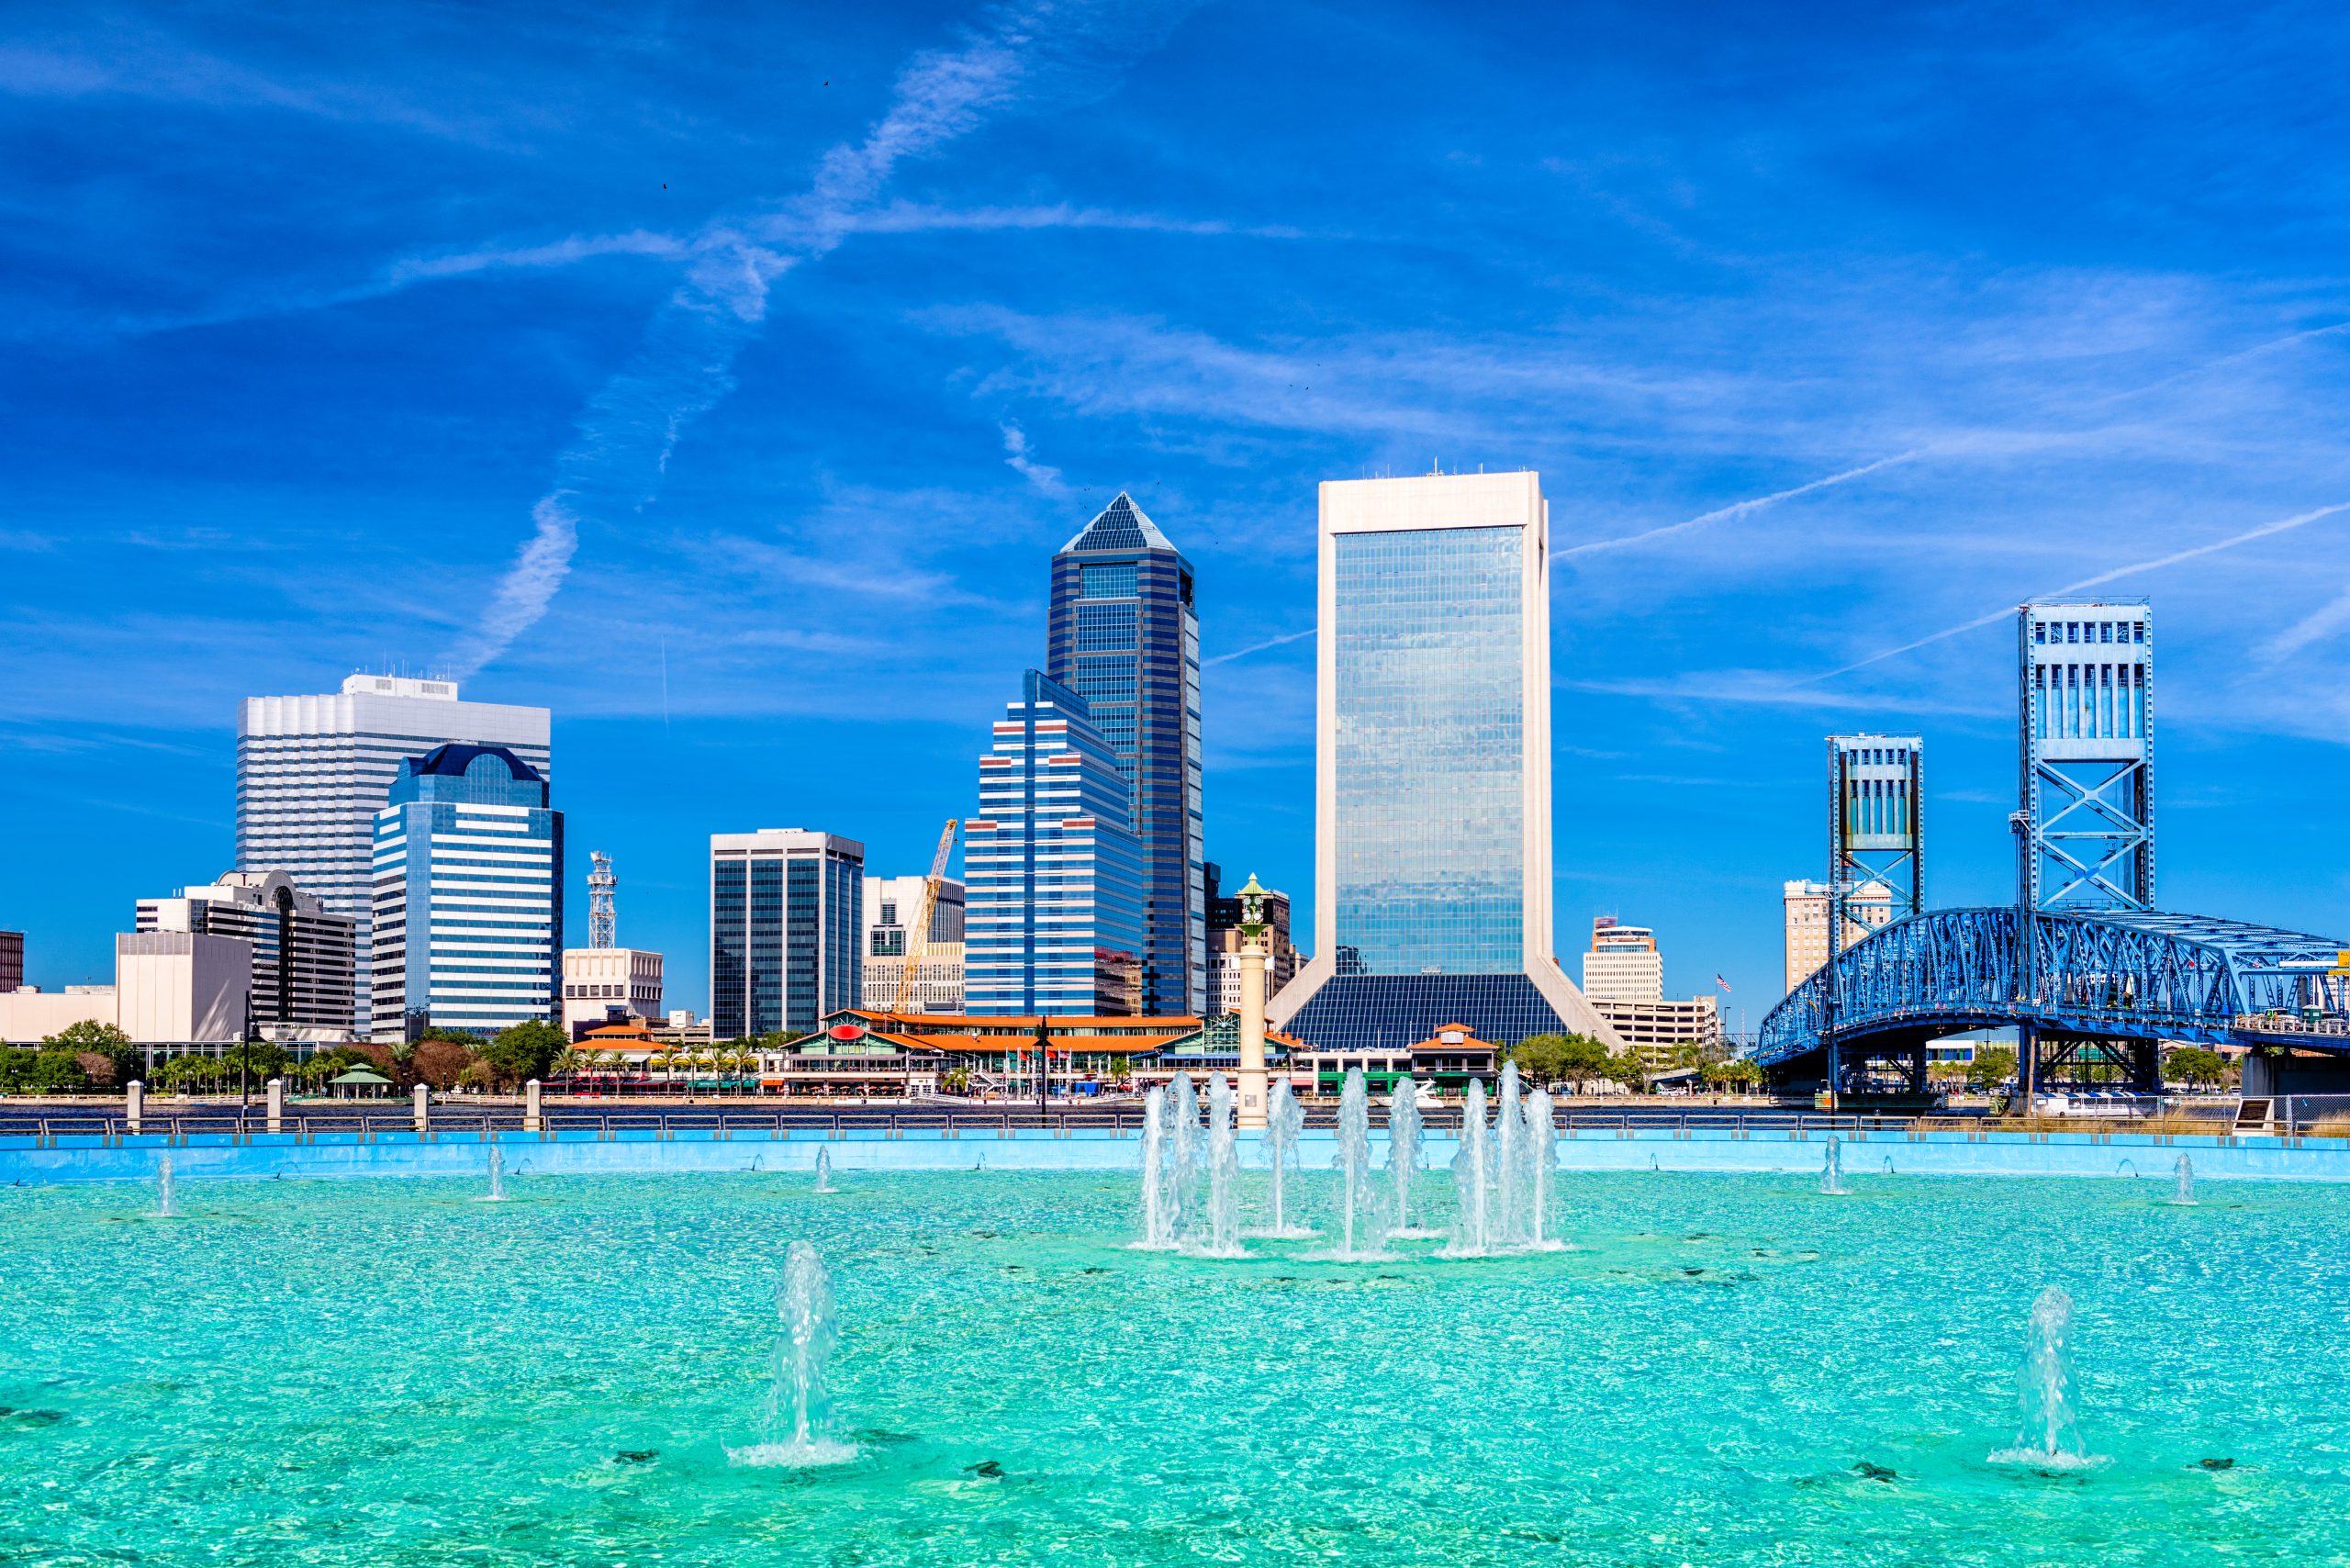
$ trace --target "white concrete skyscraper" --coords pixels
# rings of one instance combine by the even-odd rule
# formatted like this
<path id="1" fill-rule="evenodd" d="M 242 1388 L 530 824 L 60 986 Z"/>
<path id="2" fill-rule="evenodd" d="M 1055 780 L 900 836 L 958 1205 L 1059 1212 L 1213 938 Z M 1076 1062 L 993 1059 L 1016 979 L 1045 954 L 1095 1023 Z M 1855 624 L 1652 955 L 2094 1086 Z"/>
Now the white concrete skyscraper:
<path id="1" fill-rule="evenodd" d="M 1558 965 L 1552 937 L 1547 503 L 1532 471 L 1335 482 L 1321 485 L 1315 935 L 1312 961 L 1270 1005 L 1270 1022 L 1314 1046 L 1346 1050 L 1399 1048 L 1456 1024 L 1497 1045 L 1562 1029 L 1614 1042 L 1614 1033 Z"/>
<path id="2" fill-rule="evenodd" d="M 547 709 L 461 701 L 455 683 L 361 674 L 347 678 L 338 694 L 246 698 L 239 714 L 235 861 L 238 870 L 284 873 L 333 913 L 353 921 L 355 949 L 353 1026 L 364 1034 L 370 1022 L 371 862 L 375 820 L 405 761 L 450 742 L 502 745 L 545 778 L 551 777 L 550 715 Z"/>

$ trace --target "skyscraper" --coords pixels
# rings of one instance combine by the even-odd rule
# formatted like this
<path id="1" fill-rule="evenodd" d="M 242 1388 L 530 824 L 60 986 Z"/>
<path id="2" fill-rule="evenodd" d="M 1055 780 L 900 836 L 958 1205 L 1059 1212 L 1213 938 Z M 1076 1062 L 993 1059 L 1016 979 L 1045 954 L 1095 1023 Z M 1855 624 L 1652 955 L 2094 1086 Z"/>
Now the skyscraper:
<path id="1" fill-rule="evenodd" d="M 1141 862 L 1141 1013 L 1156 1015 L 1198 1014 L 1207 1004 L 1207 946 L 1204 879 L 1199 635 L 1192 566 L 1125 493 L 1121 493 L 1053 558 L 1046 675 L 1082 697 L 1130 790 L 1129 819 Z"/>
<path id="2" fill-rule="evenodd" d="M 769 1033 L 811 1033 L 828 1013 L 862 1004 L 863 844 L 827 833 L 788 828 L 711 836 L 711 1038 L 736 1040 Z"/>
<path id="3" fill-rule="evenodd" d="M 549 787 L 536 769 L 507 747 L 452 744 L 406 760 L 375 819 L 373 857 L 375 939 L 371 958 L 374 1039 L 384 1044 L 415 1039 L 430 1025 L 488 1034 L 527 1020 L 553 1021 L 558 1011 L 564 875 L 564 819 L 549 806 Z"/>
<path id="4" fill-rule="evenodd" d="M 1610 915 L 1594 918 L 1590 948 L 1583 955 L 1583 992 L 1591 1002 L 1660 1002 L 1663 997 L 1662 959 L 1652 929 L 1625 925 Z"/>
<path id="5" fill-rule="evenodd" d="M 1614 1034 L 1560 968 L 1552 948 L 1547 507 L 1533 472 L 1332 482 L 1320 486 L 1315 929 L 1314 958 L 1269 1009 L 1272 1024 L 1322 1048 L 1377 1050 L 1431 1037 L 1443 1024 L 1465 1024 L 1479 1038 L 1507 1045 L 1539 1033 L 1573 1030 L 1614 1043 Z"/>
<path id="6" fill-rule="evenodd" d="M 455 683 L 359 674 L 346 678 L 339 694 L 246 698 L 239 713 L 235 857 L 242 872 L 280 872 L 354 926 L 355 977 L 352 1025 L 364 1036 L 370 1026 L 371 857 L 375 817 L 405 760 L 452 742 L 507 746 L 543 779 L 550 779 L 550 715 L 546 709 L 461 701 Z"/>
<path id="7" fill-rule="evenodd" d="M 979 760 L 979 811 L 966 825 L 966 1012 L 982 1015 L 1125 1015 L 1144 1012 L 1140 968 L 1140 859 L 1127 815 L 1129 792 L 1108 741 L 1092 726 L 1085 699 L 1033 669 L 1024 674 L 1022 696 L 993 727 L 993 748 Z"/>

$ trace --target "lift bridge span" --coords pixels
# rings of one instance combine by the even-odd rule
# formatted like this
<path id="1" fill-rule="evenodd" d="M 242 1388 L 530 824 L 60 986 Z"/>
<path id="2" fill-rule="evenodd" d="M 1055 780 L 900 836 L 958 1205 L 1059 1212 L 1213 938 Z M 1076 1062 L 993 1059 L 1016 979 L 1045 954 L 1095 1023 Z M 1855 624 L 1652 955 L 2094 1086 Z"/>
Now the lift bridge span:
<path id="1" fill-rule="evenodd" d="M 2142 910 L 2051 911 L 2008 907 L 1939 909 L 1889 924 L 1842 951 L 1783 1000 L 1762 1021 L 1754 1054 L 1776 1083 L 1788 1090 L 1807 1086 L 1854 1096 L 1927 1094 L 1926 1047 L 1936 1038 L 1975 1028 L 2015 1026 L 2036 1086 L 2096 1082 L 2150 1092 L 2160 1089 L 2162 1041 L 2319 1051 L 2350 1066 L 2350 952 L 2336 939 L 2239 922 Z"/>

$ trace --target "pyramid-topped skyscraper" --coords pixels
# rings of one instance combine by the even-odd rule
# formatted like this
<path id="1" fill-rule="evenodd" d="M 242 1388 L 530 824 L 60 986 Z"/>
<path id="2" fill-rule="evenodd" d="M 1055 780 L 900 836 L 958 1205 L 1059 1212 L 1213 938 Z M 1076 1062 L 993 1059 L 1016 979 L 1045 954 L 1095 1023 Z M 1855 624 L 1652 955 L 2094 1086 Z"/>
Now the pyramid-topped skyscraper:
<path id="1" fill-rule="evenodd" d="M 1141 854 L 1143 938 L 1140 1012 L 1158 1015 L 1199 1014 L 1207 1008 L 1205 872 L 1203 838 L 1199 630 L 1192 566 L 1147 514 L 1123 491 L 1054 556 L 1046 674 L 1087 700 L 1092 723 L 1113 751 L 1132 792 L 1132 825 Z"/>

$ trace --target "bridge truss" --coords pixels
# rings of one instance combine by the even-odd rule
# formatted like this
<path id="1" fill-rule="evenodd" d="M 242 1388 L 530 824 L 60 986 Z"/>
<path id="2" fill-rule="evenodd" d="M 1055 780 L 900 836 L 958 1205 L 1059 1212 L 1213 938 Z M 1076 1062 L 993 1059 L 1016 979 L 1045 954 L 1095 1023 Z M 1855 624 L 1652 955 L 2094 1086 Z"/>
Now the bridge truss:
<path id="1" fill-rule="evenodd" d="M 1924 1095 L 1928 1042 L 1972 1028 L 2015 1026 L 2032 1086 L 2092 1081 L 2151 1092 L 2160 1086 L 2160 1043 L 2277 1045 L 2350 1055 L 2350 974 L 2343 971 L 2344 945 L 2330 938 L 2234 921 L 2136 910 L 2053 912 L 2004 907 L 1938 910 L 1892 924 L 1843 952 L 1784 999 L 1762 1022 L 1754 1056 L 1780 1084 L 1807 1082 L 1848 1095 Z"/>

